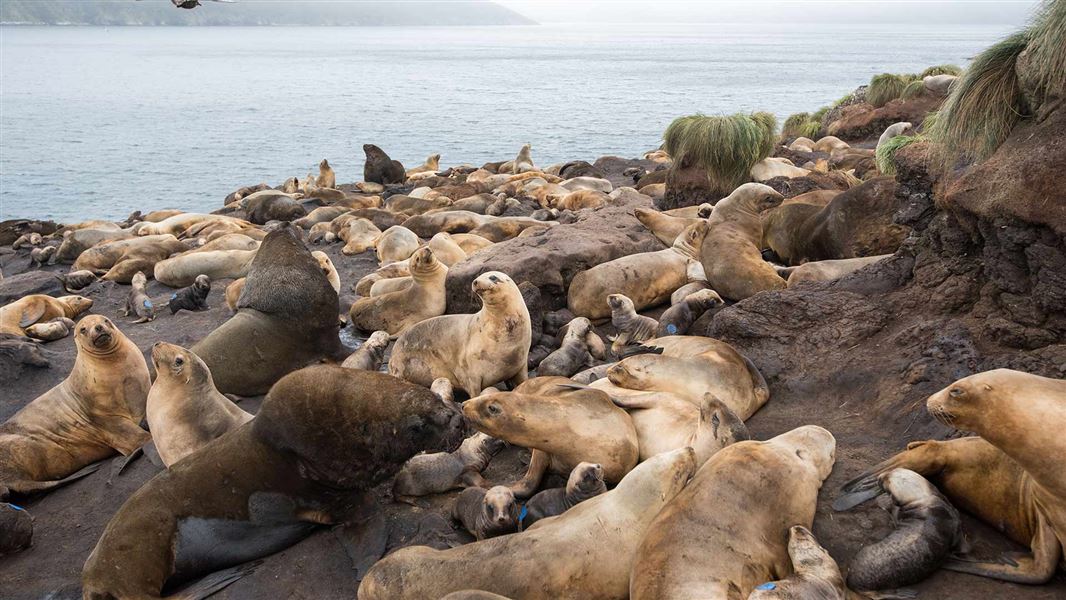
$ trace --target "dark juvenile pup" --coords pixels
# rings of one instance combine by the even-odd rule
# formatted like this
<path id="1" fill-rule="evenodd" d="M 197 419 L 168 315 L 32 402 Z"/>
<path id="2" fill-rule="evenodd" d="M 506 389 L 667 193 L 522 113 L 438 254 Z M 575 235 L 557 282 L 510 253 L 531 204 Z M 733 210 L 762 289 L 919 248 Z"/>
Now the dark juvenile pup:
<path id="1" fill-rule="evenodd" d="M 195 279 L 192 285 L 182 289 L 172 295 L 168 305 L 172 314 L 176 314 L 180 310 L 198 311 L 207 309 L 206 299 L 210 292 L 211 288 L 211 282 L 210 277 L 204 274 L 200 274 Z"/>

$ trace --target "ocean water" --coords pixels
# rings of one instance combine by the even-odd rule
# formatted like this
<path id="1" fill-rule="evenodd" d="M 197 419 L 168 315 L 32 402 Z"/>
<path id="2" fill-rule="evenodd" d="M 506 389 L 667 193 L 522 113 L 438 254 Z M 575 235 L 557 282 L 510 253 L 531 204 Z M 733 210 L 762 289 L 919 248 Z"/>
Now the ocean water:
<path id="1" fill-rule="evenodd" d="M 633 157 L 656 147 L 667 124 L 681 114 L 768 110 L 780 117 L 828 104 L 879 72 L 913 72 L 935 63 L 961 64 L 1009 31 L 1002 27 L 655 24 L 616 26 L 565 25 L 485 28 L 194 28 L 0 27 L 0 219 L 27 217 L 73 222 L 89 218 L 122 218 L 134 210 L 165 208 L 206 211 L 220 207 L 226 194 L 240 186 L 306 175 L 326 156 L 343 183 L 362 179 L 363 143 L 374 143 L 409 167 L 432 153 L 442 153 L 442 166 L 510 159 L 527 142 L 538 165 L 612 154 Z"/>

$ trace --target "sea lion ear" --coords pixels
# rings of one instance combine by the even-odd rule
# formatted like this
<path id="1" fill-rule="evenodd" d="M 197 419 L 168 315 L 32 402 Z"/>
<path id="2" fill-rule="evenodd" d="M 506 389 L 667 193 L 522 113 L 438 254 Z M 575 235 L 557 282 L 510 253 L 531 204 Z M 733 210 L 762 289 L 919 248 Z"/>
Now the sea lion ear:
<path id="1" fill-rule="evenodd" d="M 992 391 L 993 389 L 993 387 L 991 385 L 987 384 L 983 384 L 983 387 L 985 391 Z"/>

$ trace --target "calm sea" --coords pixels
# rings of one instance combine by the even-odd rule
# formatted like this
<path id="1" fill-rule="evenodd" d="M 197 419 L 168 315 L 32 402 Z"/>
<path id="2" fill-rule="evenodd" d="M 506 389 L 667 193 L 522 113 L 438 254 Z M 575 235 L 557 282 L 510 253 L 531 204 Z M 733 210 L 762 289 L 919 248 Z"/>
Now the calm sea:
<path id="1" fill-rule="evenodd" d="M 498 28 L 191 28 L 0 27 L 0 218 L 29 217 L 68 221 L 125 217 L 130 211 L 170 207 L 206 211 L 220 207 L 224 196 L 238 186 L 305 175 L 327 156 L 342 183 L 362 179 L 363 143 L 374 143 L 411 167 L 432 153 L 442 153 L 442 165 L 509 159 L 528 141 L 538 164 L 610 155 L 635 156 L 658 145 L 663 128 L 676 116 L 701 111 L 707 113 L 766 110 L 783 117 L 831 102 L 878 72 L 916 71 L 935 63 L 962 63 L 1007 32 L 1001 27 L 688 25 L 657 24 L 644 26 L 541 26 Z"/>

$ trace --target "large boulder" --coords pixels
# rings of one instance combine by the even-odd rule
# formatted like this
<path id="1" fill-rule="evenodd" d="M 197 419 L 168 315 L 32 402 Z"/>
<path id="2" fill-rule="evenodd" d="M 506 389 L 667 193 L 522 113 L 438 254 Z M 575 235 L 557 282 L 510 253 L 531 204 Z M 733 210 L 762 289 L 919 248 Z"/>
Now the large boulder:
<path id="1" fill-rule="evenodd" d="M 868 103 L 861 103 L 848 106 L 843 109 L 840 118 L 830 123 L 827 128 L 828 135 L 832 135 L 853 144 L 877 139 L 887 127 L 895 123 L 903 121 L 920 124 L 929 112 L 937 110 L 945 98 L 929 94 L 907 99 L 896 99 L 877 109 Z"/>
<path id="2" fill-rule="evenodd" d="M 539 288 L 549 310 L 562 308 L 565 304 L 568 286 L 577 273 L 597 265 L 626 255 L 663 249 L 664 245 L 633 216 L 633 210 L 638 207 L 651 208 L 651 198 L 631 192 L 621 194 L 614 200 L 615 204 L 591 210 L 577 211 L 576 222 L 554 226 L 529 237 L 521 237 L 498 243 L 475 254 L 450 268 L 446 283 L 448 313 L 470 313 L 479 309 L 478 301 L 471 291 L 471 282 L 479 275 L 488 271 L 502 271 L 518 283 L 527 281 Z"/>
<path id="3" fill-rule="evenodd" d="M 59 297 L 67 294 L 60 281 L 52 271 L 34 270 L 3 278 L 0 282 L 0 307 L 26 296 L 36 294 L 43 294 Z"/>

